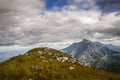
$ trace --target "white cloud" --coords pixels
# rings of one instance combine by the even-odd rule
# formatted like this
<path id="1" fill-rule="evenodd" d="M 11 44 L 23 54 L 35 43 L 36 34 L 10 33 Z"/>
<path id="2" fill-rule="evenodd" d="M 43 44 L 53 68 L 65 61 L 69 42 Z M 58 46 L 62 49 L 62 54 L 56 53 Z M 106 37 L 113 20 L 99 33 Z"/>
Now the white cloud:
<path id="1" fill-rule="evenodd" d="M 119 20 L 120 22 L 120 16 L 116 16 L 117 13 L 112 13 L 101 17 L 101 12 L 97 10 L 83 11 L 85 10 L 77 10 L 76 6 L 74 5 L 69 6 L 70 10 L 68 9 L 63 8 L 63 9 L 61 12 L 57 11 L 49 11 L 43 10 L 44 6 L 45 6 L 44 2 L 38 2 L 38 0 L 33 0 L 25 1 L 23 0 L 19 1 L 11 0 L 14 2 L 9 4 L 11 4 L 12 5 L 7 4 L 10 2 L 7 0 L 6 0 L 5 4 L 9 6 L 0 5 L 0 43 L 1 47 L 3 45 L 9 46 L 7 45 L 24 45 L 22 46 L 31 45 L 43 45 L 54 46 L 62 44 L 69 44 L 66 42 L 72 42 L 80 40 L 84 38 L 94 40 L 94 39 L 107 42 L 108 39 L 112 39 L 111 43 L 112 42 L 115 43 L 115 42 L 119 43 L 119 41 L 120 35 L 117 33 L 120 31 L 119 24 L 120 26 Z M 9 10 L 7 12 L 3 10 L 1 10 L 5 8 L 7 10 Z M 92 4 L 91 2 L 91 6 L 96 6 Z M 75 11 L 70 9 L 76 9 Z M 41 15 L 40 13 L 45 13 Z M 3 2 L 1 3 L 4 3 L 4 1 L 2 0 Z M 114 30 L 117 29 L 117 31 Z M 90 0 L 86 0 L 88 1 Z"/>

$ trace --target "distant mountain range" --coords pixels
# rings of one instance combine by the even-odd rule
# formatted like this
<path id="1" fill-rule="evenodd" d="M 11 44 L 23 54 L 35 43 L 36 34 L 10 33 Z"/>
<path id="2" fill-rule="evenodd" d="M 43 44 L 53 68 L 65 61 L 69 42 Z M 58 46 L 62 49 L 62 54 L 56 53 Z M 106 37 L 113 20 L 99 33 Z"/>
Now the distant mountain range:
<path id="1" fill-rule="evenodd" d="M 119 51 L 120 53 L 120 45 L 107 44 L 106 46 L 110 49 L 115 51 Z"/>
<path id="2" fill-rule="evenodd" d="M 119 46 L 115 46 L 111 44 L 107 45 L 108 44 L 103 44 L 99 42 L 93 42 L 89 40 L 83 39 L 82 41 L 77 43 L 73 43 L 73 44 L 69 46 L 62 50 L 65 52 L 69 54 L 78 59 L 84 63 L 84 65 L 92 67 L 98 69 L 100 69 L 112 72 L 120 73 L 120 48 Z"/>
<path id="3" fill-rule="evenodd" d="M 2 52 L 0 52 L 0 62 L 4 61 L 8 59 L 18 55 L 21 54 L 22 54 L 28 51 L 30 49 L 22 49 L 18 50 L 10 50 Z"/>

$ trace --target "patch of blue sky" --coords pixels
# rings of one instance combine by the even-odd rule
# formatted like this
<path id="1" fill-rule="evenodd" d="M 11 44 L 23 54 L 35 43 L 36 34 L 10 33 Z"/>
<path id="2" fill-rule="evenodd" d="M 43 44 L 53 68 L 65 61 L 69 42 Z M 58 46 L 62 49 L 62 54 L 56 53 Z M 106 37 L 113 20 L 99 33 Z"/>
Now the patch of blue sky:
<path id="1" fill-rule="evenodd" d="M 120 9 L 116 8 L 111 8 L 111 9 L 107 11 L 110 13 L 115 12 L 119 12 L 120 10 Z"/>
<path id="2" fill-rule="evenodd" d="M 46 0 L 46 9 L 49 10 L 53 9 L 55 7 L 61 8 L 65 6 L 66 4 L 67 6 L 68 0 Z"/>
<path id="3" fill-rule="evenodd" d="M 54 6 L 55 7 L 59 10 L 57 11 L 61 11 L 64 6 L 69 6 L 70 4 L 69 5 L 68 0 L 46 0 L 46 4 L 45 8 L 48 10 L 53 10 Z M 100 0 L 96 0 L 96 3 L 99 7 L 99 9 L 104 11 L 105 9 L 108 5 L 109 3 L 110 5 L 118 3 L 119 5 L 120 0 L 108 0 L 110 1 L 106 0 L 108 1 Z M 87 10 L 88 11 L 92 9 L 89 7 L 83 7 L 83 3 L 81 2 L 82 3 L 78 3 L 75 5 L 79 8 L 78 9 L 82 10 L 80 9 L 84 10 Z M 110 13 L 108 12 L 113 12 L 120 11 L 120 8 L 117 8 L 120 6 L 116 7 L 112 6 L 112 7 L 105 11 L 107 12 Z"/>

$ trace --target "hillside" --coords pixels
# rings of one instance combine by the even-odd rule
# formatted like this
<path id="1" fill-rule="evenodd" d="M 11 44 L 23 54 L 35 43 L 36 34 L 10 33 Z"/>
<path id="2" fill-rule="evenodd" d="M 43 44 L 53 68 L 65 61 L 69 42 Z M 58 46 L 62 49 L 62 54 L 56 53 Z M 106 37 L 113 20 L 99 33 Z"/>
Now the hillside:
<path id="1" fill-rule="evenodd" d="M 120 80 L 120 74 L 114 74 L 102 71 L 91 69 L 93 68 L 86 67 L 82 65 L 84 63 L 82 63 L 70 56 L 65 53 L 61 52 L 57 50 L 52 49 L 44 47 L 45 48 L 35 48 L 29 51 L 23 55 L 20 55 L 12 58 L 4 62 L 0 63 L 0 80 Z"/>
<path id="2" fill-rule="evenodd" d="M 118 51 L 116 51 L 112 50 L 105 45 L 99 42 L 93 42 L 89 40 L 83 39 L 82 41 L 77 43 L 73 43 L 73 44 L 62 50 L 65 52 L 73 56 L 84 63 L 86 66 L 89 66 L 94 68 L 108 71 L 118 73 L 120 73 L 120 52 Z"/>

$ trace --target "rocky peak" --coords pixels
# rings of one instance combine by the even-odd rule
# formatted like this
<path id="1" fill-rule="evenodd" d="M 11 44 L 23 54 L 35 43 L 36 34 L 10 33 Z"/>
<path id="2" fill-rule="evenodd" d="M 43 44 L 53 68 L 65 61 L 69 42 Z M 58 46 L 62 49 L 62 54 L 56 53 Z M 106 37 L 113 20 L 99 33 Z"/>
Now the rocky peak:
<path id="1" fill-rule="evenodd" d="M 120 73 L 120 72 L 116 66 L 114 67 L 114 71 L 112 68 L 111 70 L 111 66 L 109 65 L 115 64 L 120 66 L 120 64 L 115 62 L 119 62 L 120 56 L 118 56 L 119 52 L 112 50 L 105 45 L 99 42 L 93 42 L 89 40 L 85 39 L 82 40 L 82 41 L 78 43 L 78 46 L 76 43 L 76 46 L 72 47 L 71 46 L 66 48 L 67 49 L 64 49 L 65 52 L 73 56 L 83 62 L 86 66 L 90 66 L 94 68 L 101 69 L 108 71 Z M 104 64 L 108 65 L 106 66 L 104 66 Z M 107 69 L 107 66 L 110 67 Z M 105 67 L 106 69 L 104 69 Z"/>
<path id="2" fill-rule="evenodd" d="M 85 39 L 83 39 L 82 42 L 85 43 L 90 43 L 92 41 Z"/>

